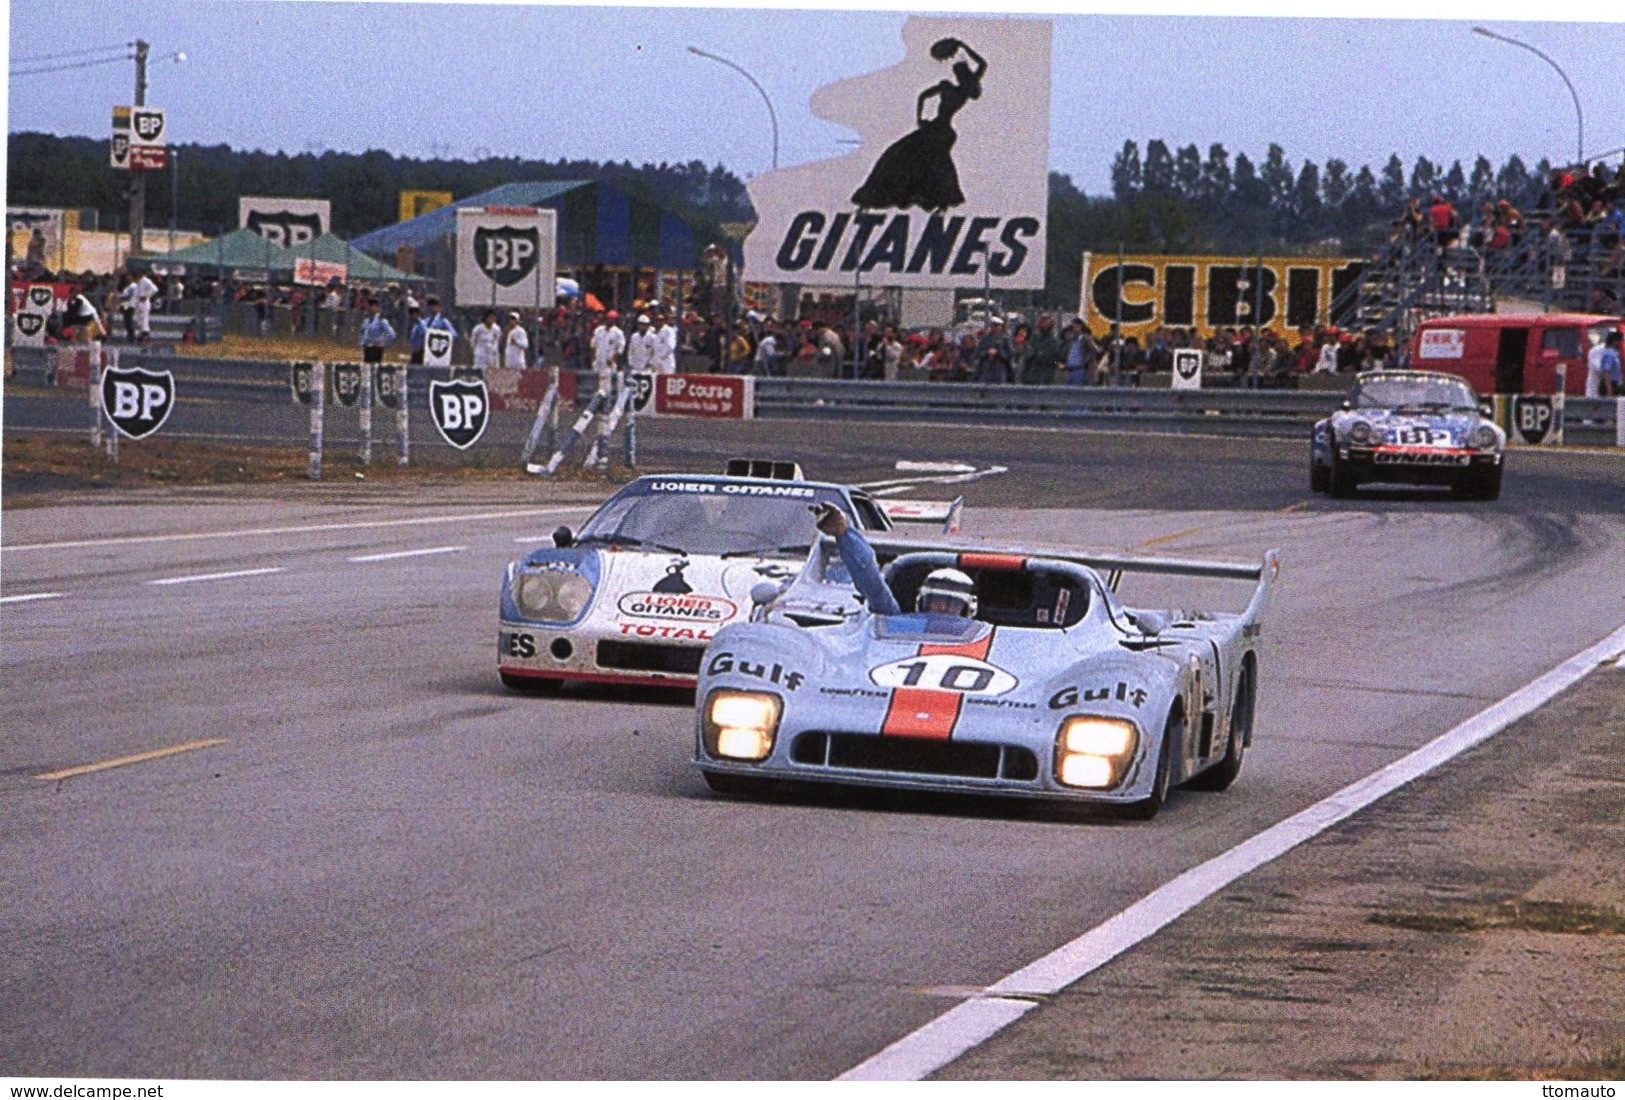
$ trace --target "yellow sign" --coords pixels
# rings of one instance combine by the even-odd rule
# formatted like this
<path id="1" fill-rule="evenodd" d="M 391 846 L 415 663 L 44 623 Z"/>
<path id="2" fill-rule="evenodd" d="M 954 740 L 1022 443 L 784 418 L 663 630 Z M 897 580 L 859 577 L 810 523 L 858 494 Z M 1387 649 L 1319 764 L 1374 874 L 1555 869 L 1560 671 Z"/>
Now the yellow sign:
<path id="1" fill-rule="evenodd" d="M 399 194 L 399 221 L 407 221 L 450 204 L 453 200 L 452 192 L 403 190 Z"/>
<path id="2" fill-rule="evenodd" d="M 1331 302 L 1362 275 L 1363 260 L 1345 258 L 1279 257 L 1163 256 L 1083 253 L 1080 313 L 1097 334 L 1120 322 L 1124 334 L 1143 337 L 1163 326 L 1194 329 L 1204 337 L 1219 328 L 1258 326 L 1285 332 L 1328 324 Z"/>

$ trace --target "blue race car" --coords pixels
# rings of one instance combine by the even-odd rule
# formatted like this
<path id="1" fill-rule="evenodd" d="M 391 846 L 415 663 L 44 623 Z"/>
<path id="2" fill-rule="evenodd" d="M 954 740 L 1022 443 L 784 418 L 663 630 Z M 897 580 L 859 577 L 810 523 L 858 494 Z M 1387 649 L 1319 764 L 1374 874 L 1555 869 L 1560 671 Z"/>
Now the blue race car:
<path id="1" fill-rule="evenodd" d="M 1481 411 L 1477 394 L 1458 376 L 1434 372 L 1390 370 L 1360 373 L 1342 409 L 1314 425 L 1311 435 L 1310 489 L 1344 499 L 1368 481 L 1448 485 L 1458 497 L 1490 501 L 1499 497 L 1504 466 L 1505 433 Z"/>
<path id="2" fill-rule="evenodd" d="M 699 676 L 695 764 L 716 791 L 755 791 L 782 779 L 1106 804 L 1133 816 L 1152 817 L 1175 785 L 1222 790 L 1235 780 L 1252 733 L 1259 669 L 1261 617 L 1279 569 L 1274 550 L 1257 565 L 918 547 L 875 540 L 897 606 L 910 609 L 926 575 L 949 566 L 971 577 L 977 597 L 974 619 L 919 612 L 879 614 L 860 598 L 833 540 L 819 539 L 793 579 L 757 584 L 750 618 L 717 631 Z M 1126 570 L 1253 581 L 1252 600 L 1241 614 L 1130 609 L 1114 591 Z"/>

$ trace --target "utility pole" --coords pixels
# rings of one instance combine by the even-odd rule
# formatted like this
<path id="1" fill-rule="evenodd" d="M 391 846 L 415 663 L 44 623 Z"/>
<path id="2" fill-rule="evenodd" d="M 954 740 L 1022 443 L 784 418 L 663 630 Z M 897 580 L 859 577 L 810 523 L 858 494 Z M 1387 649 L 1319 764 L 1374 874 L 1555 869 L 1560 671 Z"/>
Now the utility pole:
<path id="1" fill-rule="evenodd" d="M 139 170 L 132 170 L 130 197 L 130 253 L 134 255 L 143 252 L 143 232 L 145 216 L 146 184 L 145 173 Z M 144 105 L 147 85 L 147 63 L 150 46 L 146 41 L 138 39 L 135 43 L 135 53 L 134 57 L 136 68 L 134 106 L 138 108 Z"/>

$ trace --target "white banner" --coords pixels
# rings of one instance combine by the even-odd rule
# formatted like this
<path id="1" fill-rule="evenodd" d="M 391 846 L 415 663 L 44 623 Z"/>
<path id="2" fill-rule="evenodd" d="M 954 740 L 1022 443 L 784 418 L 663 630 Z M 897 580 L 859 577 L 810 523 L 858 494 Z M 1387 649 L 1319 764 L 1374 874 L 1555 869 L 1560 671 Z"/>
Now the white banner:
<path id="1" fill-rule="evenodd" d="M 550 308 L 556 295 L 556 212 L 528 207 L 462 207 L 457 210 L 455 281 L 455 303 L 461 307 Z"/>
<path id="2" fill-rule="evenodd" d="M 749 185 L 750 198 L 761 219 L 744 243 L 745 271 L 751 281 L 819 285 L 953 288 L 989 284 L 999 289 L 1037 289 L 1044 285 L 1049 143 L 1051 23 L 1037 20 L 911 17 L 901 31 L 907 55 L 892 68 L 828 85 L 812 95 L 813 113 L 863 134 L 861 148 L 846 156 L 764 173 Z"/>
<path id="3" fill-rule="evenodd" d="M 239 225 L 260 235 L 279 247 L 290 248 L 330 232 L 331 218 L 330 200 L 243 196 L 239 200 Z"/>

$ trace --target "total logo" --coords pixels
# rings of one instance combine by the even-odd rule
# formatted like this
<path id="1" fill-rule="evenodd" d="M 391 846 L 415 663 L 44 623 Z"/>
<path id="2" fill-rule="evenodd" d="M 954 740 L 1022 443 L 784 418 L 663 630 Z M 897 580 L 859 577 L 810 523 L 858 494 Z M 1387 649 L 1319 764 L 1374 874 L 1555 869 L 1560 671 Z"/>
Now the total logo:
<path id="1" fill-rule="evenodd" d="M 728 599 L 695 594 L 678 594 L 654 592 L 634 592 L 622 596 L 618 602 L 620 612 L 629 617 L 703 623 L 720 623 L 731 619 L 738 614 L 738 606 Z"/>

